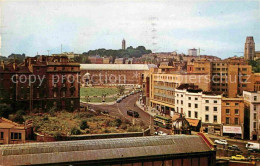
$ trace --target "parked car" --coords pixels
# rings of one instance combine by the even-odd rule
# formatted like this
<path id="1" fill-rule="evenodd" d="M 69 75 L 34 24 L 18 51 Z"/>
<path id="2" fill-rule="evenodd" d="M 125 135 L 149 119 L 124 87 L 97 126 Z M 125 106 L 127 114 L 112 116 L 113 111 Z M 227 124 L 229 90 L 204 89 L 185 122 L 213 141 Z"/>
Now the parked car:
<path id="1" fill-rule="evenodd" d="M 232 145 L 227 147 L 229 148 L 227 149 L 237 151 L 241 151 L 237 145 Z"/>
<path id="2" fill-rule="evenodd" d="M 234 160 L 245 160 L 246 158 L 242 155 L 237 155 L 235 156 L 231 156 L 231 159 Z"/>
<path id="3" fill-rule="evenodd" d="M 131 110 L 127 110 L 127 114 L 130 116 L 135 116 L 133 117 L 138 118 L 139 117 L 139 113 L 135 111 Z"/>
<path id="4" fill-rule="evenodd" d="M 131 95 L 135 94 L 134 93 L 133 90 L 130 94 Z"/>
<path id="5" fill-rule="evenodd" d="M 119 103 L 123 100 L 120 98 L 119 100 L 118 98 L 116 102 Z"/>
<path id="6" fill-rule="evenodd" d="M 259 143 L 249 142 L 246 144 L 246 149 L 247 147 L 248 151 L 255 152 L 259 152 L 260 150 L 260 144 Z"/>
<path id="7" fill-rule="evenodd" d="M 162 136 L 163 135 L 167 135 L 167 133 L 162 132 L 164 131 L 160 131 L 159 130 L 158 135 Z"/>
<path id="8" fill-rule="evenodd" d="M 220 140 L 215 140 L 214 143 L 216 144 L 227 145 L 228 144 L 226 140 L 222 139 L 218 139 Z"/>

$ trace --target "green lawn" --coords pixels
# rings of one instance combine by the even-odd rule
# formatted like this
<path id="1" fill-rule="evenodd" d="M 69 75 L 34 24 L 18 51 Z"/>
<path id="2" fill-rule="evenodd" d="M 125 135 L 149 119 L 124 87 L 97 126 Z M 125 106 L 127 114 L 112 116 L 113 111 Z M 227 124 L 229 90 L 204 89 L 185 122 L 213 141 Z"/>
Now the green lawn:
<path id="1" fill-rule="evenodd" d="M 86 87 L 88 88 L 83 87 L 85 88 L 80 88 L 80 96 L 103 96 L 101 95 L 106 94 L 107 96 L 116 94 L 118 93 L 118 89 L 113 87 L 109 88 L 102 88 Z"/>
<path id="2" fill-rule="evenodd" d="M 90 97 L 90 102 L 99 103 L 103 102 L 102 101 L 102 97 L 92 97 L 91 99 Z M 117 98 L 118 97 L 113 97 L 111 98 L 105 98 L 105 102 L 112 102 L 116 100 Z M 86 98 L 81 98 L 81 101 L 86 102 Z"/>

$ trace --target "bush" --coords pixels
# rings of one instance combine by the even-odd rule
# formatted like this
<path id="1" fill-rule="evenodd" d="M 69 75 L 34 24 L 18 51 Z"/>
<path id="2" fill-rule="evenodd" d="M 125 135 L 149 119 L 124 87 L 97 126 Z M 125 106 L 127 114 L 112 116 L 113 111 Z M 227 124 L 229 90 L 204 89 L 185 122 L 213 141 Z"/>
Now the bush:
<path id="1" fill-rule="evenodd" d="M 127 129 L 127 125 L 123 123 L 120 127 L 121 129 L 126 130 Z"/>
<path id="2" fill-rule="evenodd" d="M 16 114 L 13 120 L 18 123 L 22 124 L 25 120 L 24 121 L 23 115 L 19 114 Z"/>
<path id="3" fill-rule="evenodd" d="M 52 107 L 49 109 L 49 113 L 52 117 L 56 115 L 55 114 L 57 109 L 56 107 Z"/>
<path id="4" fill-rule="evenodd" d="M 80 129 L 85 130 L 87 128 L 89 128 L 89 125 L 88 125 L 86 120 L 82 120 L 80 124 Z"/>
<path id="5" fill-rule="evenodd" d="M 0 107 L 0 117 L 8 118 L 10 113 L 12 112 L 12 110 L 10 106 L 3 104 L 1 104 Z"/>
<path id="6" fill-rule="evenodd" d="M 54 133 L 53 136 L 55 139 L 56 141 L 57 139 L 57 141 L 62 139 L 62 135 L 61 132 L 58 131 Z"/>
<path id="7" fill-rule="evenodd" d="M 43 119 L 44 121 L 48 121 L 49 119 L 47 115 L 45 115 Z"/>
<path id="8" fill-rule="evenodd" d="M 81 133 L 81 132 L 78 128 L 74 127 L 71 129 L 71 135 L 80 135 Z"/>

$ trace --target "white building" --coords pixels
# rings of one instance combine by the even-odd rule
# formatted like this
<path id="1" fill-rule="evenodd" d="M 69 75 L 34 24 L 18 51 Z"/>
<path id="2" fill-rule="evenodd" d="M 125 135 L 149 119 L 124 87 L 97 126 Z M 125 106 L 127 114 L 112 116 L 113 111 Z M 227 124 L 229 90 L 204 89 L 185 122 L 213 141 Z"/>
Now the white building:
<path id="1" fill-rule="evenodd" d="M 256 92 L 253 92 L 243 91 L 243 95 L 246 108 L 248 108 L 250 117 L 250 130 L 249 132 L 250 136 L 250 140 L 259 140 L 260 138 L 260 91 Z"/>
<path id="2" fill-rule="evenodd" d="M 221 95 L 207 94 L 203 94 L 205 93 L 201 91 L 203 90 L 176 89 L 175 92 L 175 111 L 179 113 L 183 113 L 187 118 L 198 119 L 202 121 L 202 123 L 219 124 L 221 124 Z"/>
<path id="3" fill-rule="evenodd" d="M 194 49 L 189 49 L 188 51 L 188 55 L 191 56 L 197 56 L 198 54 L 198 53 L 197 49 L 193 48 Z"/>

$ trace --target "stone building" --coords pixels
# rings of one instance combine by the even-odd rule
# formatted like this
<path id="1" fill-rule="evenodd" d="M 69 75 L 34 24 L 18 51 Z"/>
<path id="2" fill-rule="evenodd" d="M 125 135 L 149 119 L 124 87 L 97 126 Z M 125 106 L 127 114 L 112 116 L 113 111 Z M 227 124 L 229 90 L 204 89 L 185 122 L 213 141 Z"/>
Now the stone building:
<path id="1" fill-rule="evenodd" d="M 84 84 L 86 80 L 85 76 L 87 76 L 86 74 L 88 73 L 89 80 L 89 84 L 96 85 L 107 85 L 111 86 L 122 85 L 137 85 L 141 86 L 143 84 L 143 80 L 145 77 L 145 73 L 149 72 L 152 68 L 156 68 L 158 67 L 154 65 L 142 64 L 82 64 L 80 65 L 82 86 Z"/>
<path id="2" fill-rule="evenodd" d="M 204 59 L 195 61 L 191 63 L 188 63 L 187 68 L 187 72 L 189 73 L 200 74 L 208 73 L 210 76 L 210 82 L 211 90 L 214 92 L 219 93 L 223 93 L 224 96 L 229 97 L 235 97 L 238 95 L 242 95 L 243 91 L 245 90 L 252 91 L 254 88 L 254 77 L 252 73 L 252 68 L 244 59 L 235 57 L 234 57 L 223 60 L 218 60 L 211 62 L 208 60 Z"/>
<path id="3" fill-rule="evenodd" d="M 244 58 L 247 60 L 254 60 L 255 54 L 255 44 L 253 36 L 249 36 L 246 38 L 245 47 L 244 54 Z"/>
<path id="4" fill-rule="evenodd" d="M 26 58 L 24 62 L 18 65 L 16 62 L 10 63 L 6 63 L 2 62 L 0 69 L 0 84 L 1 92 L 0 100 L 4 102 L 9 104 L 14 103 L 19 103 L 26 107 L 23 109 L 34 110 L 34 109 L 41 110 L 45 110 L 55 106 L 58 109 L 67 109 L 74 110 L 79 108 L 79 85 L 78 79 L 80 68 L 79 63 L 70 62 L 67 56 L 40 56 L 38 57 L 30 57 Z"/>

